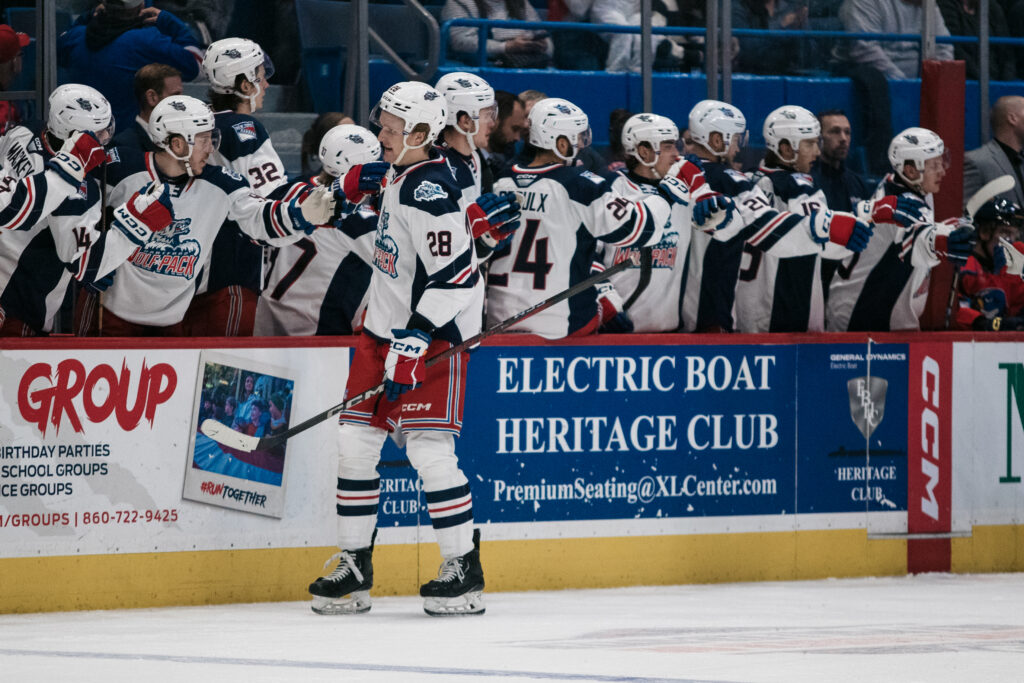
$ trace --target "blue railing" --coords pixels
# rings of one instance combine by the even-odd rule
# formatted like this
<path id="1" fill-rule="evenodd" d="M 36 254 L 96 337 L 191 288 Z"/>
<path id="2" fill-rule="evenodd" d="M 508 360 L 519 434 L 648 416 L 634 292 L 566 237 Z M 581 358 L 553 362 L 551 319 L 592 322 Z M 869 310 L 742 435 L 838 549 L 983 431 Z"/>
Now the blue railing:
<path id="1" fill-rule="evenodd" d="M 605 25 L 577 22 L 498 20 L 478 18 L 454 18 L 441 23 L 440 52 L 440 64 L 448 60 L 450 28 L 458 27 L 507 28 L 525 30 L 574 31 L 601 33 L 619 33 L 640 34 L 642 30 L 639 25 Z M 842 31 L 789 30 L 775 31 L 756 29 L 733 29 L 731 35 L 739 37 L 813 38 L 818 39 L 827 38 L 841 40 L 861 40 L 891 42 L 921 42 L 924 38 L 919 34 L 868 33 L 850 33 Z M 682 36 L 697 35 L 703 36 L 707 33 L 705 27 L 651 27 L 652 35 Z M 484 66 L 487 62 L 486 42 L 487 30 L 477 31 L 477 47 L 476 52 L 477 66 Z M 972 36 L 936 36 L 936 42 L 940 44 L 964 44 L 979 43 L 979 38 Z M 988 42 L 993 45 L 1011 45 L 1024 47 L 1024 38 L 991 37 Z"/>

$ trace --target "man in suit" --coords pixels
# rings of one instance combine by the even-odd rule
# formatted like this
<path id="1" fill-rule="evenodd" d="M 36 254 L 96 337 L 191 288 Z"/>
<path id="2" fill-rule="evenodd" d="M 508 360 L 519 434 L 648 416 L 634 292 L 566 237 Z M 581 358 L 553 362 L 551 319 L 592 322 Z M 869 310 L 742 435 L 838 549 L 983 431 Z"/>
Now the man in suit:
<path id="1" fill-rule="evenodd" d="M 965 202 L 984 184 L 1000 176 L 1009 174 L 1016 179 L 1016 187 L 1000 196 L 1024 207 L 1024 115 L 1024 96 L 1004 96 L 997 100 L 991 111 L 991 124 L 994 138 L 978 148 L 965 154 L 964 171 L 964 198 Z"/>

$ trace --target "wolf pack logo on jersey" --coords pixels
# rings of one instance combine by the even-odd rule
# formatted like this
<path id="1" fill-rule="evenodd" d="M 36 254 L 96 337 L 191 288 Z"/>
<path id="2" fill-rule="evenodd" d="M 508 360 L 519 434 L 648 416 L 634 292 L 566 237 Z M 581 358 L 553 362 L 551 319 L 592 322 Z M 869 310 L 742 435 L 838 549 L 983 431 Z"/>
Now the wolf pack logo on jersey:
<path id="1" fill-rule="evenodd" d="M 663 239 L 651 248 L 651 267 L 658 269 L 670 269 L 675 267 L 678 249 L 678 233 L 675 229 L 665 233 Z M 642 267 L 642 250 L 637 247 L 621 247 L 616 249 L 614 257 L 614 265 L 630 259 L 633 263 L 633 268 Z"/>
<path id="2" fill-rule="evenodd" d="M 386 274 L 393 279 L 398 277 L 397 271 L 398 249 L 397 244 L 390 236 L 378 234 L 375 240 L 375 249 L 373 259 L 373 264 L 377 269 Z"/>
<path id="3" fill-rule="evenodd" d="M 590 171 L 582 171 L 580 174 L 581 177 L 586 178 L 595 184 L 599 185 L 604 182 L 604 178 L 595 174 Z"/>
<path id="4" fill-rule="evenodd" d="M 136 267 L 158 274 L 184 278 L 190 280 L 196 275 L 195 267 L 201 252 L 201 247 L 198 241 L 190 238 L 185 238 L 190 232 L 191 218 L 176 219 L 162 231 L 155 233 L 145 245 L 134 253 L 129 261 Z"/>
<path id="5" fill-rule="evenodd" d="M 227 167 L 220 167 L 223 174 L 237 181 L 243 180 L 242 176 L 234 171 Z"/>
<path id="6" fill-rule="evenodd" d="M 240 142 L 244 142 L 258 139 L 255 124 L 251 121 L 244 121 L 232 125 L 233 128 Z"/>
<path id="7" fill-rule="evenodd" d="M 888 381 L 879 377 L 859 377 L 847 381 L 851 418 L 865 438 L 868 439 L 884 418 L 885 403 Z"/>
<path id="8" fill-rule="evenodd" d="M 441 198 L 447 198 L 448 194 L 440 185 L 424 180 L 420 184 L 414 191 L 414 200 L 419 201 L 432 201 Z"/>

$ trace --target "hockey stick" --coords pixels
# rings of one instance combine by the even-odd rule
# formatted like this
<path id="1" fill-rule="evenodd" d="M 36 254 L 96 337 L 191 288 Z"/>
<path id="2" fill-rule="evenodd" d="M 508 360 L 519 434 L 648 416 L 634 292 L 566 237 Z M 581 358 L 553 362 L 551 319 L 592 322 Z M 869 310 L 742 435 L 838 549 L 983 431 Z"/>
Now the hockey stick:
<path id="1" fill-rule="evenodd" d="M 261 438 L 240 433 L 213 419 L 205 419 L 200 427 L 200 432 L 216 442 L 240 451 L 266 450 L 384 391 L 385 383 L 380 383 L 278 434 Z M 472 337 L 426 360 L 424 366 L 429 367 L 479 344 L 482 340 L 499 333 L 528 318 L 590 288 L 614 274 L 636 265 L 634 256 L 584 280 L 569 288 L 519 312 Z"/>
<path id="2" fill-rule="evenodd" d="M 1013 176 L 1005 174 L 990 181 L 977 190 L 966 203 L 964 213 L 966 217 L 972 220 L 979 209 L 992 199 L 999 195 L 1012 190 L 1015 186 L 1016 182 Z M 960 268 L 955 265 L 955 271 L 947 307 L 944 329 L 949 330 L 952 320 L 953 310 L 958 297 L 958 291 L 960 276 Z"/>

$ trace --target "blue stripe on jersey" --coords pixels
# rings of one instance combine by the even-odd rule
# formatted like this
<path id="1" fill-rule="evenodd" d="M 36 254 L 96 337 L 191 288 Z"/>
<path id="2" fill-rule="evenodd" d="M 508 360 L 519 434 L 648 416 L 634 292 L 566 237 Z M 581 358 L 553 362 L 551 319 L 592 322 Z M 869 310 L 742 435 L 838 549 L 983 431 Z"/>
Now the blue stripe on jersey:
<path id="1" fill-rule="evenodd" d="M 768 251 L 784 237 L 804 220 L 804 217 L 794 214 L 790 214 L 782 219 L 783 213 L 773 211 L 766 212 L 740 232 L 744 239 L 748 239 L 767 227 L 771 222 L 782 218 L 781 222 L 777 225 L 766 235 L 755 242 L 750 243 L 763 251 Z"/>
<path id="2" fill-rule="evenodd" d="M 31 228 L 39 222 L 47 192 L 47 184 L 45 176 L 41 173 L 25 178 L 19 181 L 9 204 L 4 209 L 0 210 L 0 228 L 11 230 L 26 230 Z"/>
<path id="3" fill-rule="evenodd" d="M 589 277 L 596 246 L 595 238 L 583 226 L 576 231 L 577 246 L 570 263 L 569 276 L 569 283 L 570 287 Z M 597 292 L 593 286 L 580 293 L 570 297 L 568 301 L 569 309 L 568 334 L 572 334 L 590 323 L 597 314 Z"/>
<path id="4" fill-rule="evenodd" d="M 626 246 L 631 244 L 642 245 L 647 243 L 653 235 L 657 227 L 650 212 L 639 202 L 635 202 L 633 215 L 631 220 L 620 228 L 601 238 L 605 242 L 619 246 Z M 644 220 L 639 233 L 634 239 L 629 239 L 637 229 L 638 220 Z"/>
<path id="5" fill-rule="evenodd" d="M 704 256 L 695 331 L 700 332 L 718 328 L 729 333 L 733 330 L 732 307 L 735 295 L 735 289 L 742 257 L 744 241 L 738 236 L 726 242 L 712 240 L 709 244 Z"/>
<path id="6" fill-rule="evenodd" d="M 373 269 L 356 255 L 350 253 L 342 260 L 326 290 L 319 312 L 316 335 L 347 335 L 353 333 L 351 322 L 355 315 L 364 294 L 369 286 Z"/>
<path id="7" fill-rule="evenodd" d="M 807 332 L 811 307 L 810 293 L 813 289 L 817 254 L 779 259 L 774 287 L 771 318 L 769 332 Z"/>
<path id="8" fill-rule="evenodd" d="M 38 332 L 43 331 L 46 321 L 46 298 L 58 285 L 65 270 L 65 264 L 61 262 L 57 255 L 56 246 L 50 229 L 45 229 L 33 238 L 21 253 L 16 267 L 0 296 L 0 305 L 9 316 L 19 319 Z"/>
<path id="9" fill-rule="evenodd" d="M 430 288 L 448 289 L 473 288 L 479 276 L 478 270 L 469 275 L 465 274 L 468 269 L 472 268 L 473 260 L 472 248 L 471 246 L 445 267 L 428 276 L 425 287 Z"/>
<path id="10" fill-rule="evenodd" d="M 900 244 L 892 243 L 871 271 L 866 279 L 853 310 L 847 329 L 849 331 L 890 331 L 891 313 L 900 295 L 913 273 L 913 266 L 907 261 L 902 260 L 899 255 Z"/>

